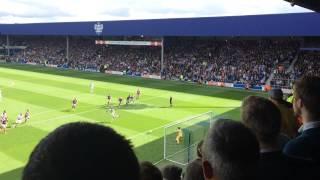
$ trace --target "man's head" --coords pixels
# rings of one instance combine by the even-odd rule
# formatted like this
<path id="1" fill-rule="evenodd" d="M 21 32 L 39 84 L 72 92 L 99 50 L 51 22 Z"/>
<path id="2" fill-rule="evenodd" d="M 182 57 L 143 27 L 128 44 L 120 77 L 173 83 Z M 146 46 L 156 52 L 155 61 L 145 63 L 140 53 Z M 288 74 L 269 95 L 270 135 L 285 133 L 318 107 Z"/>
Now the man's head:
<path id="1" fill-rule="evenodd" d="M 257 170 L 259 155 L 259 145 L 256 138 L 252 132 L 246 127 L 242 123 L 231 120 L 221 119 L 216 121 L 209 131 L 203 146 L 203 168 L 205 179 L 210 180 L 216 179 L 223 180 L 248 180 L 255 179 Z"/>
<path id="2" fill-rule="evenodd" d="M 125 138 L 117 133 L 111 128 L 95 124 L 79 122 L 63 125 L 52 132 L 46 137 L 40 141 L 33 151 L 25 168 L 23 174 L 23 180 L 66 180 L 75 179 L 79 180 L 98 179 L 114 179 L 125 180 L 130 179 L 135 180 L 139 180 L 139 164 L 130 144 Z"/>
<path id="3" fill-rule="evenodd" d="M 283 100 L 283 93 L 281 89 L 273 89 L 269 91 L 269 95 L 270 99 L 277 100 L 275 101 L 279 101 Z"/>
<path id="4" fill-rule="evenodd" d="M 304 116 L 304 121 L 320 121 L 320 107 L 319 109 L 320 101 L 320 77 L 312 76 L 305 76 L 295 82 L 293 95 L 294 97 L 293 106 L 294 104 L 294 110 L 295 114 L 301 116 L 299 115 Z M 305 119 L 306 116 L 308 116 L 308 119 Z"/>
<path id="5" fill-rule="evenodd" d="M 163 179 L 168 180 L 181 180 L 182 170 L 183 169 L 179 167 L 174 165 L 168 165 L 166 166 L 162 169 Z"/>
<path id="6" fill-rule="evenodd" d="M 140 170 L 141 174 L 140 172 L 141 177 L 140 180 L 161 180 L 163 179 L 162 176 L 161 172 L 156 166 L 149 162 L 145 161 L 145 162 L 140 163 Z"/>
<path id="7" fill-rule="evenodd" d="M 254 132 L 258 139 L 260 143 L 267 144 L 276 144 L 280 131 L 281 127 L 281 113 L 277 106 L 269 100 L 262 97 L 254 96 L 249 96 L 243 100 L 241 111 L 242 120 L 246 126 Z"/>
<path id="8" fill-rule="evenodd" d="M 202 164 L 201 160 L 197 159 L 193 161 L 189 163 L 188 163 L 187 167 L 186 167 L 184 175 L 183 180 L 204 180 L 204 177 L 202 168 Z"/>

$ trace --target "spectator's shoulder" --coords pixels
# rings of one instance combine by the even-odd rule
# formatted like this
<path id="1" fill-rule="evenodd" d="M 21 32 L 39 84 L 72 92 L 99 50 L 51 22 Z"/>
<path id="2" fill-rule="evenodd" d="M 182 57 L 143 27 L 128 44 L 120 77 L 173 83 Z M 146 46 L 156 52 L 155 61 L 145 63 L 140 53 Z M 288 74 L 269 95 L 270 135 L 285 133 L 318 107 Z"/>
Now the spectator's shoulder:
<path id="1" fill-rule="evenodd" d="M 307 136 L 302 135 L 298 137 L 289 141 L 285 146 L 283 150 L 283 153 L 288 156 L 291 157 L 301 157 L 301 155 L 305 150 L 306 146 L 302 145 L 306 143 Z"/>
<path id="2" fill-rule="evenodd" d="M 298 137 L 294 139 L 289 141 L 284 148 L 283 153 L 288 156 L 293 158 L 304 159 L 308 160 L 314 156 L 319 156 L 318 150 L 320 149 L 319 136 L 320 138 L 319 128 L 314 128 L 316 129 L 312 129 L 308 130 Z"/>

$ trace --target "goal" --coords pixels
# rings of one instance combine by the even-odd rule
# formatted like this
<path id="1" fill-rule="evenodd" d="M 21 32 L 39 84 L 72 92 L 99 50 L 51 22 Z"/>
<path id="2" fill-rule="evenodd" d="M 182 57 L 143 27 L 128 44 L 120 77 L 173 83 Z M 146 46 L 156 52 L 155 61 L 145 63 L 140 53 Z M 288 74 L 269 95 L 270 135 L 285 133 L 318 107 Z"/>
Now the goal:
<path id="1" fill-rule="evenodd" d="M 197 145 L 200 141 L 204 139 L 212 123 L 214 116 L 213 112 L 209 112 L 195 116 L 183 121 L 177 122 L 173 124 L 169 125 L 164 128 L 164 159 L 181 165 L 185 165 L 196 158 Z M 183 134 L 183 138 L 179 144 L 176 142 L 176 138 L 178 126 L 182 129 Z"/>

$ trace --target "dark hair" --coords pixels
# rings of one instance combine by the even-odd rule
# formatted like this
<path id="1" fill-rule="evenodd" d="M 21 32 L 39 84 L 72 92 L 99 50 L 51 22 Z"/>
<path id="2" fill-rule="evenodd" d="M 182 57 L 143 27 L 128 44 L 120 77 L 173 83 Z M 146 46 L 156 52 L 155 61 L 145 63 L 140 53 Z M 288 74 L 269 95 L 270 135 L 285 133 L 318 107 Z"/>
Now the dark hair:
<path id="1" fill-rule="evenodd" d="M 269 92 L 269 97 L 275 100 L 280 100 L 278 101 L 283 100 L 283 93 L 281 89 L 271 89 Z"/>
<path id="2" fill-rule="evenodd" d="M 138 161 L 129 142 L 124 137 L 108 127 L 90 123 L 76 122 L 63 125 L 52 132 L 40 141 L 33 151 L 23 172 L 23 180 L 68 180 L 75 179 L 79 180 L 98 179 L 138 180 L 140 178 Z"/>
<path id="3" fill-rule="evenodd" d="M 283 99 L 283 95 L 284 97 L 282 90 L 280 89 L 273 89 L 269 91 L 269 98 L 275 103 L 281 105 L 283 105 L 288 108 L 292 108 L 292 103 L 290 103 Z"/>
<path id="4" fill-rule="evenodd" d="M 227 119 L 218 119 L 210 129 L 204 143 L 203 150 L 203 160 L 209 162 L 214 173 L 220 180 L 247 180 L 256 179 L 257 175 L 257 171 L 259 156 L 259 145 L 257 140 L 254 134 L 246 127 L 242 123 Z"/>
<path id="5" fill-rule="evenodd" d="M 276 142 L 280 132 L 281 128 L 281 113 L 277 106 L 272 102 L 266 98 L 255 96 L 249 96 L 243 100 L 241 110 L 242 120 L 246 126 L 250 128 L 256 135 L 259 141 L 266 143 L 272 143 Z"/>
<path id="6" fill-rule="evenodd" d="M 140 180 L 162 180 L 162 175 L 160 170 L 155 166 L 151 163 L 146 161 L 140 163 L 140 176 L 141 176 Z"/>
<path id="7" fill-rule="evenodd" d="M 199 159 L 197 159 L 193 161 L 188 164 L 185 171 L 183 180 L 204 180 L 204 177 L 202 169 L 202 161 Z"/>
<path id="8" fill-rule="evenodd" d="M 167 180 L 181 180 L 182 170 L 183 169 L 179 167 L 174 165 L 169 165 L 165 166 L 162 170 L 163 178 Z"/>
<path id="9" fill-rule="evenodd" d="M 313 119 L 319 119 L 320 117 L 320 110 L 319 106 L 320 98 L 320 77 L 314 76 L 305 76 L 295 82 L 294 89 L 294 98 L 297 99 L 301 99 L 302 102 Z"/>

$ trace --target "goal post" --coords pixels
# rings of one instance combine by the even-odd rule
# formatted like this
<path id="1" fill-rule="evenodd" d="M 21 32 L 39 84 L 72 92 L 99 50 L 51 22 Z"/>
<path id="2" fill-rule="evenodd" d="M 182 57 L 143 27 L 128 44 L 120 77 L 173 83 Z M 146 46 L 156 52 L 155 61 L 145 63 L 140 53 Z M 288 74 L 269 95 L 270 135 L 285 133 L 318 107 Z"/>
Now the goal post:
<path id="1" fill-rule="evenodd" d="M 208 112 L 189 118 L 189 119 L 172 124 L 169 125 L 164 128 L 164 159 L 181 165 L 185 165 L 197 157 L 196 153 L 197 151 L 197 145 L 200 141 L 204 139 L 211 125 L 214 118 L 213 112 Z M 179 126 L 183 133 L 183 138 L 181 138 L 181 142 L 179 144 L 176 142 L 177 130 Z"/>

